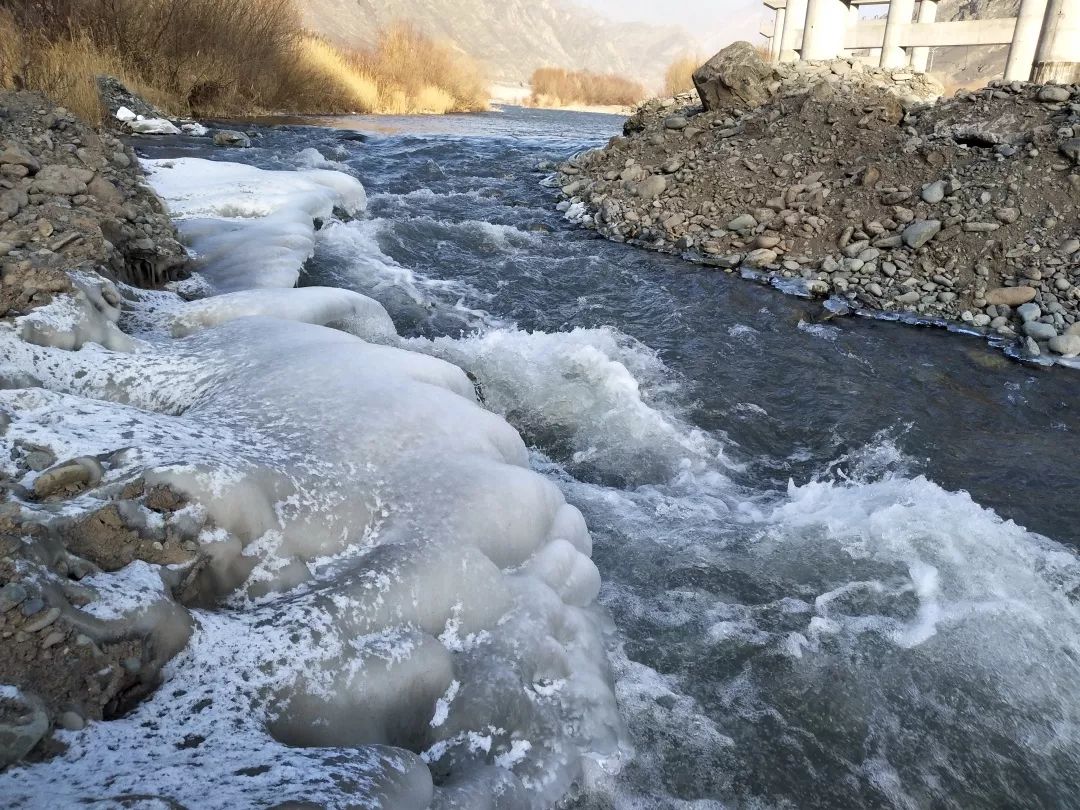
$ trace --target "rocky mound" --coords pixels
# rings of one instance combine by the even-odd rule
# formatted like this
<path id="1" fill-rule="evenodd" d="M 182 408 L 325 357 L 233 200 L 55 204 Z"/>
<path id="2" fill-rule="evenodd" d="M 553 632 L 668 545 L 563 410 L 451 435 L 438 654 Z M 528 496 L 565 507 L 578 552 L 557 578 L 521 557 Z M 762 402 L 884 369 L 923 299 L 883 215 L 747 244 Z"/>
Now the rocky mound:
<path id="1" fill-rule="evenodd" d="M 868 70 L 849 60 L 771 67 L 748 64 L 744 48 L 711 59 L 700 100 L 689 96 L 647 102 L 626 122 L 624 135 L 559 167 L 556 180 L 566 197 L 569 216 L 613 239 L 682 254 L 688 259 L 732 271 L 737 268 L 807 294 L 838 297 L 857 309 L 900 313 L 921 319 L 957 322 L 1010 341 L 1016 337 L 1027 356 L 1076 357 L 1080 352 L 1080 226 L 1080 88 L 1013 82 L 931 103 L 938 89 L 933 80 L 909 72 Z M 761 75 L 753 87 L 738 78 Z"/>
<path id="2" fill-rule="evenodd" d="M 173 225 L 157 197 L 146 187 L 133 152 L 112 134 L 97 131 L 77 120 L 74 116 L 33 93 L 0 94 L 0 315 L 19 313 L 49 300 L 53 294 L 72 290 L 70 271 L 94 271 L 112 279 L 141 286 L 157 286 L 184 273 L 187 255 L 177 240 Z"/>

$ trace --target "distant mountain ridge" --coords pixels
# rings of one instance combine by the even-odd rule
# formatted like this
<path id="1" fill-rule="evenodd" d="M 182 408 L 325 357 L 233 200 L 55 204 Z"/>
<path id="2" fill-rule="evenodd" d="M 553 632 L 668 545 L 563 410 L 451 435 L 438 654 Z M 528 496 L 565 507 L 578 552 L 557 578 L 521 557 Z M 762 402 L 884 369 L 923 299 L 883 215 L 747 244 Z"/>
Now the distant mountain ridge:
<path id="1" fill-rule="evenodd" d="M 486 64 L 493 81 L 526 82 L 535 68 L 547 66 L 614 72 L 645 82 L 651 90 L 657 87 L 668 64 L 684 52 L 698 50 L 698 43 L 681 27 L 614 21 L 562 0 L 300 0 L 307 26 L 336 43 L 351 46 L 371 45 L 380 29 L 402 20 L 433 36 L 450 40 L 464 52 Z"/>

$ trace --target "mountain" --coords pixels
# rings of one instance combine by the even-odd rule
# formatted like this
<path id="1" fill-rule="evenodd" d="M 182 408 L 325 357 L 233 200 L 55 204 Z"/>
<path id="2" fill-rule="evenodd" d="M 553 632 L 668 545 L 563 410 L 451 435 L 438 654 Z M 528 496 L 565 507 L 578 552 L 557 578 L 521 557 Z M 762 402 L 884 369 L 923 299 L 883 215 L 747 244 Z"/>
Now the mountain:
<path id="1" fill-rule="evenodd" d="M 694 38 L 681 27 L 614 21 L 562 0 L 299 0 L 308 27 L 338 44 L 354 47 L 372 44 L 379 30 L 399 21 L 407 21 L 431 36 L 451 41 L 465 53 L 486 64 L 493 81 L 526 82 L 535 68 L 547 66 L 614 72 L 642 81 L 652 89 L 657 87 L 668 64 L 684 52 L 701 50 Z"/>

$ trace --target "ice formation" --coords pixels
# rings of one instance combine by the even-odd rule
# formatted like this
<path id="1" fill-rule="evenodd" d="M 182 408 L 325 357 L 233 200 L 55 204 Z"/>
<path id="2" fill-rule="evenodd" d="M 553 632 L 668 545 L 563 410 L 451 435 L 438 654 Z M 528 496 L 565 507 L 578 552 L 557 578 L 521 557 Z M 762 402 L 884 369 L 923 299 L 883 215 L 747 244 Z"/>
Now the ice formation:
<path id="1" fill-rule="evenodd" d="M 363 210 L 367 201 L 363 185 L 349 174 L 317 168 L 293 172 L 264 170 L 249 166 L 194 158 L 171 160 L 146 161 L 145 166 L 154 188 L 165 198 L 181 232 L 196 257 L 196 266 L 219 293 L 256 288 L 287 288 L 295 285 L 304 262 L 313 255 L 317 224 L 338 210 L 351 215 Z"/>
<path id="2" fill-rule="evenodd" d="M 79 293 L 0 335 L 0 375 L 26 385 L 0 391 L 4 456 L 19 440 L 50 448 L 58 458 L 88 457 L 101 463 L 97 486 L 65 500 L 25 501 L 22 509 L 41 523 L 93 510 L 136 476 L 186 495 L 207 522 L 197 537 L 207 565 L 200 575 L 199 608 L 178 606 L 169 588 L 183 572 L 138 561 L 113 572 L 90 572 L 81 583 L 95 600 L 65 613 L 95 627 L 173 622 L 172 640 L 191 638 L 169 664 L 163 684 L 128 716 L 61 734 L 69 749 L 50 761 L 8 769 L 0 778 L 0 790 L 9 806 L 58 806 L 138 794 L 192 807 L 268 806 L 295 800 L 330 807 L 544 807 L 557 801 L 584 770 L 619 757 L 621 734 L 598 618 L 591 606 L 600 585 L 585 521 L 551 481 L 529 470 L 527 449 L 513 427 L 476 402 L 473 383 L 455 364 L 397 347 L 390 319 L 380 305 L 358 294 L 325 288 L 290 289 L 312 247 L 317 219 L 362 211 L 365 191 L 356 179 L 333 171 L 272 172 L 226 163 L 187 159 L 149 163 L 150 180 L 170 205 L 218 296 L 186 303 L 172 293 L 152 293 L 81 284 Z M 18 483 L 30 490 L 41 473 L 30 471 Z"/>

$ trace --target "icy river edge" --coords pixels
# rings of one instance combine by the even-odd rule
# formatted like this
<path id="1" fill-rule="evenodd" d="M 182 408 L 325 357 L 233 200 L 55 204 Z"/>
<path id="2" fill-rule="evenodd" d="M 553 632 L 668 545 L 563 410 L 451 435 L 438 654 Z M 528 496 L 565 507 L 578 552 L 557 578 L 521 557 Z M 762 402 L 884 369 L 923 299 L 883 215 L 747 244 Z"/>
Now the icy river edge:
<path id="1" fill-rule="evenodd" d="M 57 734 L 65 753 L 42 763 L 0 775 L 3 794 L 17 806 L 59 806 L 123 795 L 160 796 L 187 806 L 266 806 L 288 800 L 397 808 L 552 803 L 589 767 L 619 756 L 619 723 L 593 601 L 600 585 L 584 520 L 549 480 L 529 470 L 527 448 L 510 425 L 478 404 L 472 381 L 455 365 L 402 349 L 386 311 L 372 299 L 342 289 L 292 287 L 313 250 L 316 224 L 364 211 L 365 190 L 354 177 L 326 169 L 274 173 L 238 164 L 183 159 L 145 162 L 144 169 L 180 226 L 201 272 L 178 288 L 198 300 L 81 277 L 78 289 L 4 327 L 2 357 L 8 375 L 31 374 L 41 387 L 2 391 L 0 405 L 9 421 L 2 442 L 13 458 L 26 446 L 47 447 L 62 462 L 46 470 L 21 472 L 23 519 L 56 534 L 109 501 L 120 501 L 124 522 L 162 540 L 183 522 L 197 559 L 160 565 L 137 558 L 122 566 L 56 565 L 69 554 L 25 553 L 18 564 L 21 580 L 48 594 L 62 621 L 81 628 L 89 646 L 131 636 L 150 637 L 149 650 L 182 650 L 165 666 L 163 686 L 123 718 Z M 164 517 L 123 494 L 136 481 L 143 487 L 166 487 L 189 504 Z M 93 470 L 90 486 L 48 494 L 41 485 L 72 465 Z"/>

